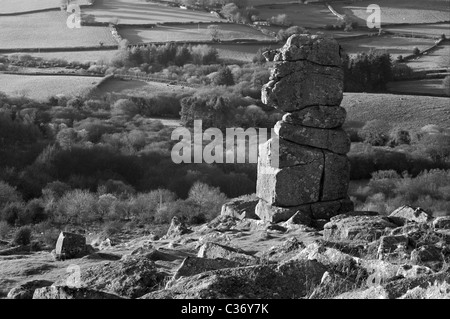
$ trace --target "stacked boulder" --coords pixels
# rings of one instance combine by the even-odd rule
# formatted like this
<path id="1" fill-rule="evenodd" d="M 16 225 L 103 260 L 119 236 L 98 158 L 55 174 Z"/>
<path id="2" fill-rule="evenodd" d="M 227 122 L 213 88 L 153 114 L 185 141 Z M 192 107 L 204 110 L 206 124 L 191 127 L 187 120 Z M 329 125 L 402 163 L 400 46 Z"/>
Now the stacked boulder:
<path id="1" fill-rule="evenodd" d="M 282 120 L 275 125 L 274 131 L 276 135 L 260 147 L 258 162 L 257 195 L 259 199 L 255 212 L 261 219 L 276 222 L 286 221 L 294 215 L 305 224 L 323 226 L 331 217 L 353 210 L 353 204 L 348 197 L 349 174 L 350 166 L 346 155 L 350 149 L 350 139 L 342 127 L 346 118 L 346 110 L 340 106 L 343 96 L 344 76 L 339 45 L 336 40 L 319 35 L 292 35 L 280 50 L 271 53 L 270 60 L 275 61 L 269 81 L 262 89 L 262 99 L 265 104 L 286 112 Z"/>

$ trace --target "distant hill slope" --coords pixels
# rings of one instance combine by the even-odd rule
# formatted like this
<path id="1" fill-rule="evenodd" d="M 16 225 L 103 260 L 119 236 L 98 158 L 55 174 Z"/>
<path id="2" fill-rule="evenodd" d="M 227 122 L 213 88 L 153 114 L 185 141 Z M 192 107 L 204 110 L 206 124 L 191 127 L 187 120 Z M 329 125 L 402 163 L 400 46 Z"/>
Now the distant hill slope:
<path id="1" fill-rule="evenodd" d="M 364 123 L 371 120 L 376 119 L 382 120 L 389 123 L 394 127 L 400 127 L 405 129 L 414 130 L 419 129 L 428 124 L 435 124 L 443 128 L 450 129 L 450 98 L 422 96 L 383 94 L 351 93 L 345 93 L 342 105 L 348 112 L 347 120 L 360 122 Z"/>

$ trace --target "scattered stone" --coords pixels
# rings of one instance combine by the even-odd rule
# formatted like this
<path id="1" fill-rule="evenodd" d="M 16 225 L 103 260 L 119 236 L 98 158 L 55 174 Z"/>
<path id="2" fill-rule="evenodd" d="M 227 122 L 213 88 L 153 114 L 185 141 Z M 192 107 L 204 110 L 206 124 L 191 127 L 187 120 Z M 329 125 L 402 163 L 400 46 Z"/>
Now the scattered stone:
<path id="1" fill-rule="evenodd" d="M 308 299 L 329 299 L 335 296 L 351 290 L 356 288 L 357 284 L 353 281 L 340 275 L 335 273 L 331 274 L 327 270 L 324 274 L 320 283 L 314 290 L 311 294 Z"/>
<path id="2" fill-rule="evenodd" d="M 389 295 L 387 291 L 381 286 L 372 286 L 366 289 L 351 291 L 350 292 L 346 292 L 335 297 L 332 299 L 389 299 Z"/>
<path id="3" fill-rule="evenodd" d="M 231 216 L 240 219 L 247 218 L 256 219 L 260 219 L 255 213 L 255 208 L 259 200 L 256 198 L 239 197 L 228 202 L 222 206 L 221 215 L 224 216 Z"/>
<path id="4" fill-rule="evenodd" d="M 0 256 L 5 256 L 16 255 L 25 253 L 29 253 L 31 250 L 30 245 L 20 245 L 22 246 L 17 246 L 1 250 L 0 251 Z"/>
<path id="5" fill-rule="evenodd" d="M 167 232 L 163 239 L 174 239 L 186 234 L 193 233 L 191 232 L 193 231 L 186 227 L 184 223 L 183 222 L 179 220 L 179 218 L 175 216 L 174 218 L 173 216 L 171 223 Z"/>
<path id="6" fill-rule="evenodd" d="M 450 216 L 440 216 L 442 217 L 438 217 L 433 220 L 433 227 L 436 229 L 450 229 Z"/>
<path id="7" fill-rule="evenodd" d="M 311 210 L 310 205 L 305 205 L 294 207 L 282 207 L 274 206 L 269 204 L 263 200 L 260 200 L 256 207 L 256 214 L 263 220 L 269 222 L 276 223 L 284 221 L 287 221 L 295 215 L 297 214 L 300 215 L 296 217 L 296 221 L 302 219 L 304 223 L 311 219 Z"/>
<path id="8" fill-rule="evenodd" d="M 401 266 L 400 267 L 397 272 L 397 276 L 401 276 L 405 278 L 415 278 L 422 275 L 430 275 L 434 273 L 432 269 L 429 268 L 424 266 L 406 264 Z"/>
<path id="9" fill-rule="evenodd" d="M 119 260 L 123 257 L 120 255 L 109 253 L 95 252 L 93 253 L 83 257 L 82 259 L 95 260 L 105 260 L 114 261 Z"/>
<path id="10" fill-rule="evenodd" d="M 425 223 L 429 222 L 433 217 L 419 207 L 415 208 L 408 206 L 402 206 L 392 212 L 389 216 L 390 220 L 399 226 L 402 226 L 408 222 Z"/>
<path id="11" fill-rule="evenodd" d="M 212 259 L 193 257 L 186 257 L 180 266 L 175 273 L 173 278 L 176 279 L 182 277 L 186 277 L 196 275 L 208 271 L 221 269 L 228 268 L 233 268 L 242 266 L 240 263 L 233 261 L 225 259 L 215 258 L 217 259 Z"/>
<path id="12" fill-rule="evenodd" d="M 108 238 L 104 240 L 99 244 L 99 250 L 107 250 L 112 248 L 113 246 L 111 240 Z"/>
<path id="13" fill-rule="evenodd" d="M 287 260 L 293 257 L 306 247 L 305 244 L 294 237 L 291 237 L 279 245 L 271 247 L 268 251 L 264 252 L 261 256 L 261 260 L 265 260 L 274 262 L 278 262 Z"/>
<path id="14" fill-rule="evenodd" d="M 34 291 L 39 288 L 50 286 L 52 285 L 52 282 L 47 280 L 32 280 L 15 287 L 10 290 L 7 296 L 8 299 L 32 299 L 33 297 Z"/>
<path id="15" fill-rule="evenodd" d="M 65 232 L 61 232 L 59 236 L 57 241 L 55 250 L 56 258 L 60 260 L 76 258 L 81 258 L 88 254 L 88 251 L 86 243 L 86 238 L 82 235 L 71 233 Z"/>
<path id="16" fill-rule="evenodd" d="M 154 262 L 144 256 L 134 255 L 124 255 L 121 260 L 108 262 L 97 265 L 87 268 L 82 269 L 80 287 L 110 292 L 122 296 L 132 298 L 136 298 L 157 289 L 160 282 L 164 279 L 164 275 L 157 271 Z"/>
<path id="17" fill-rule="evenodd" d="M 207 242 L 200 247 L 197 257 L 202 258 L 214 259 L 218 258 L 222 258 L 237 262 L 246 265 L 256 264 L 258 262 L 258 258 L 248 254 L 242 250 L 211 242 Z"/>
<path id="18" fill-rule="evenodd" d="M 285 222 L 285 227 L 288 227 L 292 225 L 306 225 L 308 226 L 312 224 L 312 220 L 311 219 L 310 214 L 302 212 L 303 211 L 297 211 L 294 215 Z"/>
<path id="19" fill-rule="evenodd" d="M 172 261 L 178 259 L 177 257 L 167 253 L 163 252 L 158 249 L 150 248 L 150 249 L 142 247 L 141 247 L 134 250 L 129 254 L 132 256 L 141 256 L 146 258 L 152 261 L 159 261 L 157 260 L 166 261 Z"/>
<path id="20" fill-rule="evenodd" d="M 431 266 L 430 263 L 432 264 L 432 268 L 439 267 L 444 259 L 441 249 L 433 245 L 426 245 L 415 249 L 411 253 L 411 263 L 418 265 L 424 265 Z"/>
<path id="21" fill-rule="evenodd" d="M 406 278 L 389 282 L 383 287 L 388 294 L 388 298 L 393 299 L 398 298 L 405 294 L 409 290 L 413 289 L 417 287 L 426 288 L 435 282 L 444 282 L 450 283 L 450 273 L 446 272 L 442 272 L 429 275 L 423 275 L 413 278 Z"/>
<path id="22" fill-rule="evenodd" d="M 221 232 L 229 231 L 235 228 L 237 224 L 237 221 L 239 221 L 239 218 L 229 215 L 220 215 L 214 219 L 206 225 L 210 228 L 218 231 Z"/>
<path id="23" fill-rule="evenodd" d="M 248 298 L 277 299 L 298 298 L 306 296 L 310 285 L 317 285 L 321 279 L 326 270 L 324 266 L 315 261 L 302 261 L 298 262 L 289 262 L 278 265 L 262 266 L 263 265 L 223 269 L 205 272 L 197 275 L 181 278 L 167 286 L 167 291 L 153 293 L 142 298 L 154 298 L 155 296 L 164 296 L 168 298 L 211 299 L 217 299 L 226 298 L 237 299 Z"/>
<path id="24" fill-rule="evenodd" d="M 338 200 L 325 202 L 320 202 L 311 204 L 311 210 L 312 218 L 317 221 L 318 220 L 325 220 L 329 221 L 333 217 L 339 215 L 346 214 L 354 210 L 354 205 L 352 201 L 345 196 L 346 198 Z"/>
<path id="25" fill-rule="evenodd" d="M 339 215 L 331 218 L 330 222 L 324 226 L 324 239 L 331 241 L 335 240 L 340 241 L 359 240 L 371 242 L 378 239 L 385 234 L 387 229 L 396 227 L 396 225 L 390 222 L 387 217 L 379 216 L 350 216 L 343 214 L 345 215 Z"/>
<path id="26" fill-rule="evenodd" d="M 76 288 L 64 286 L 51 286 L 47 287 L 41 288 L 35 290 L 34 294 L 32 299 L 125 299 L 117 295 L 100 291 L 90 289 L 86 288 Z"/>
<path id="27" fill-rule="evenodd" d="M 408 245 L 408 237 L 407 237 L 403 235 L 398 235 L 396 236 L 382 236 L 380 239 L 380 244 L 378 250 L 377 255 L 380 260 L 384 259 L 386 255 L 395 251 L 401 247 L 401 248 L 405 249 Z"/>

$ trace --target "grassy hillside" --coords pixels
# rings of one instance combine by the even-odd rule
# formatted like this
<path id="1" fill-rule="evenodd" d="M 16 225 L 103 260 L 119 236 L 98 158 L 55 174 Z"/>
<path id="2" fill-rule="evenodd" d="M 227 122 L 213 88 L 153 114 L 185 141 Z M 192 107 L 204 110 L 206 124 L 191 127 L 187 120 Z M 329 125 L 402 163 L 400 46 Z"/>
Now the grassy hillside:
<path id="1" fill-rule="evenodd" d="M 8 95 L 17 96 L 22 96 L 41 101 L 45 101 L 51 96 L 62 94 L 69 96 L 80 94 L 89 91 L 96 84 L 100 81 L 100 78 L 72 76 L 28 76 L 18 75 L 0 74 L 1 91 Z"/>
<path id="2" fill-rule="evenodd" d="M 108 27 L 96 27 L 84 26 L 80 28 L 69 29 L 67 25 L 67 14 L 64 12 L 43 12 L 41 13 L 29 14 L 17 16 L 12 16 L 0 17 L 0 49 L 21 48 L 63 48 L 70 47 L 98 47 L 101 41 L 106 45 L 117 45 L 116 41 L 111 34 Z"/>
<path id="3" fill-rule="evenodd" d="M 382 94 L 345 93 L 342 105 L 348 111 L 347 121 L 355 121 L 364 123 L 370 120 L 379 119 L 391 124 L 393 126 L 399 127 L 411 130 L 419 129 L 428 124 L 434 124 L 450 130 L 450 98 L 419 96 Z"/>
<path id="4" fill-rule="evenodd" d="M 170 7 L 155 3 L 138 0 L 97 0 L 92 8 L 83 10 L 83 14 L 95 16 L 95 21 L 104 22 L 109 22 L 117 18 L 120 24 L 151 24 L 165 22 L 212 22 L 222 20 L 207 12 L 185 10 L 175 7 Z"/>

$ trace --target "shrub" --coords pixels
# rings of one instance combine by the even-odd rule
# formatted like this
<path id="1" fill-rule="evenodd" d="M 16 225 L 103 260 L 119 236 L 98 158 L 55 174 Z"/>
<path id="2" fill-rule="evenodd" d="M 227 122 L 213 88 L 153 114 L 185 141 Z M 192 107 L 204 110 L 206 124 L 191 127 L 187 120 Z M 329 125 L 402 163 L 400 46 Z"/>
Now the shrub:
<path id="1" fill-rule="evenodd" d="M 51 247 L 55 247 L 56 244 L 59 236 L 60 235 L 60 231 L 56 229 L 52 228 L 53 229 L 49 229 L 43 232 L 43 238 L 42 236 L 43 241 L 47 246 Z"/>
<path id="2" fill-rule="evenodd" d="M 130 119 L 140 112 L 139 111 L 139 110 L 135 103 L 127 99 L 121 99 L 114 103 L 112 107 L 112 114 L 115 115 L 124 116 L 129 119 Z"/>
<path id="3" fill-rule="evenodd" d="M 216 85 L 220 85 L 231 86 L 235 84 L 234 80 L 233 75 L 229 67 L 225 66 L 220 69 L 217 74 L 214 78 L 214 84 Z"/>
<path id="4" fill-rule="evenodd" d="M 30 244 L 31 240 L 32 233 L 32 229 L 28 226 L 23 226 L 16 231 L 13 238 L 13 243 L 16 245 L 26 245 Z"/>
<path id="5" fill-rule="evenodd" d="M 22 203 L 15 202 L 7 205 L 2 209 L 1 214 L 1 219 L 5 221 L 11 225 L 15 225 L 19 218 L 19 216 L 22 216 L 24 211 L 24 204 Z"/>
<path id="6" fill-rule="evenodd" d="M 421 52 L 419 48 L 418 47 L 414 47 L 413 52 L 414 55 L 418 56 Z"/>
<path id="7" fill-rule="evenodd" d="M 411 136 L 409 132 L 409 131 L 396 128 L 390 132 L 390 146 L 392 147 L 405 144 L 408 145 L 411 143 Z"/>
<path id="8" fill-rule="evenodd" d="M 358 134 L 365 142 L 374 146 L 385 146 L 389 139 L 389 125 L 381 120 L 372 120 L 368 121 L 358 133 Z"/>
<path id="9" fill-rule="evenodd" d="M 0 238 L 5 239 L 9 232 L 11 228 L 7 222 L 5 221 L 0 221 Z"/>
<path id="10" fill-rule="evenodd" d="M 4 206 L 6 204 L 13 202 L 17 202 L 21 201 L 21 196 L 19 192 L 13 187 L 6 183 L 2 181 L 0 181 L 0 208 Z"/>
<path id="11" fill-rule="evenodd" d="M 59 201 L 57 205 L 57 221 L 63 223 L 71 222 L 74 223 L 83 223 L 98 220 L 100 216 L 98 216 L 97 211 L 97 198 L 91 193 L 87 191 L 77 189 L 72 191 L 67 192 Z"/>
<path id="12" fill-rule="evenodd" d="M 107 223 L 106 223 L 103 228 L 103 233 L 106 237 L 110 237 L 117 234 L 118 233 L 123 229 L 124 224 L 118 221 L 112 221 Z"/>
<path id="13" fill-rule="evenodd" d="M 71 189 L 70 186 L 65 183 L 58 181 L 48 183 L 42 191 L 43 195 L 43 197 L 47 199 L 48 200 L 58 200 L 67 192 Z"/>

